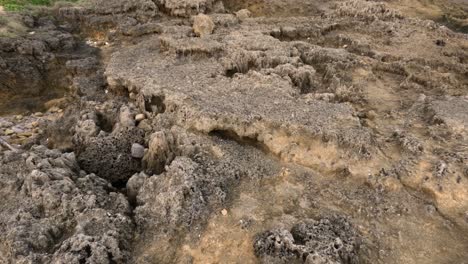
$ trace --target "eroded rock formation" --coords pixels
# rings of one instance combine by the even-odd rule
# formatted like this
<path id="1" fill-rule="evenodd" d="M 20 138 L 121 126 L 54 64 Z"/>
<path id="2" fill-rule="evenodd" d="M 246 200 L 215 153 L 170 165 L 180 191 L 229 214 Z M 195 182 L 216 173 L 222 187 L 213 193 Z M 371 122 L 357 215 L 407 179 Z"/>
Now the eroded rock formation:
<path id="1" fill-rule="evenodd" d="M 44 96 L 58 89 L 66 98 L 45 103 L 46 113 L 0 116 L 0 193 L 4 199 L 0 204 L 0 262 L 10 263 L 436 263 L 461 263 L 466 260 L 468 221 L 468 93 L 468 37 L 433 21 L 413 17 L 403 8 L 394 9 L 395 1 L 348 0 L 344 1 L 284 1 L 138 0 L 112 1 L 90 0 L 78 5 L 60 5 L 37 14 L 21 16 L 27 33 L 0 38 L 0 94 L 13 102 L 17 96 Z"/>

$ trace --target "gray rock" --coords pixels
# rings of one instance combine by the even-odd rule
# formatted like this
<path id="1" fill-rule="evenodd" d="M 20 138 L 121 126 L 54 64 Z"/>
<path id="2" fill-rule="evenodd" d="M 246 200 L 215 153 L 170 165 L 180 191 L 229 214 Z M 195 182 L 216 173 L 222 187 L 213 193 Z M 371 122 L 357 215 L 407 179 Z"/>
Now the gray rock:
<path id="1" fill-rule="evenodd" d="M 131 153 L 132 157 L 140 159 L 144 157 L 145 151 L 145 147 L 137 143 L 133 143 L 131 149 Z"/>

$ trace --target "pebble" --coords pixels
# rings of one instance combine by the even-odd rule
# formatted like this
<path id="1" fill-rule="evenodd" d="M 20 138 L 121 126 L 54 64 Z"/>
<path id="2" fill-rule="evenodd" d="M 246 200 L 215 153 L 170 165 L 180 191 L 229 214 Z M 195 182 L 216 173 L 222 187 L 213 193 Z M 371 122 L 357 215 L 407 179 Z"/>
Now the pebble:
<path id="1" fill-rule="evenodd" d="M 135 116 L 135 120 L 138 122 L 142 121 L 142 120 L 146 119 L 146 118 L 145 114 L 138 114 Z"/>
<path id="2" fill-rule="evenodd" d="M 12 135 L 16 133 L 11 129 L 6 129 L 4 132 L 5 135 Z"/>
<path id="3" fill-rule="evenodd" d="M 369 111 L 368 111 L 366 115 L 368 119 L 373 120 L 375 119 L 377 115 L 375 111 L 371 110 Z"/>
<path id="4" fill-rule="evenodd" d="M 17 120 L 19 120 L 23 119 L 23 116 L 22 115 L 19 115 L 15 116 L 16 121 Z"/>
<path id="5" fill-rule="evenodd" d="M 34 113 L 34 116 L 41 117 L 44 115 L 42 112 L 38 112 Z"/>
<path id="6" fill-rule="evenodd" d="M 145 150 L 145 148 L 141 145 L 137 143 L 133 143 L 131 149 L 131 156 L 138 159 L 143 158 Z"/>
<path id="7" fill-rule="evenodd" d="M 221 212 L 222 215 L 225 216 L 229 213 L 228 212 L 226 209 L 223 209 Z"/>
<path id="8" fill-rule="evenodd" d="M 52 107 L 47 111 L 53 113 L 55 112 L 58 112 L 60 109 L 58 107 L 54 106 Z"/>

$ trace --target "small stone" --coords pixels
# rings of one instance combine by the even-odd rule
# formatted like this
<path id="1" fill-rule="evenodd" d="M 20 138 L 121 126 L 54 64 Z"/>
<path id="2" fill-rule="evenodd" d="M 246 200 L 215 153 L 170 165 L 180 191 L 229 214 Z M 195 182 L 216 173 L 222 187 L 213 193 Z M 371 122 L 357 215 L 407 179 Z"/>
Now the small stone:
<path id="1" fill-rule="evenodd" d="M 369 111 L 368 111 L 366 116 L 367 116 L 368 119 L 373 120 L 375 119 L 377 115 L 375 111 L 371 110 Z"/>
<path id="2" fill-rule="evenodd" d="M 35 128 L 39 126 L 39 122 L 35 121 L 30 124 L 32 128 Z"/>
<path id="3" fill-rule="evenodd" d="M 4 135 L 8 135 L 9 136 L 15 134 L 15 133 L 16 132 L 11 129 L 7 129 L 4 131 Z"/>
<path id="4" fill-rule="evenodd" d="M 42 117 L 44 114 L 41 112 L 37 112 L 33 114 L 35 115 L 34 116 L 38 117 Z"/>
<path id="5" fill-rule="evenodd" d="M 131 155 L 132 157 L 140 159 L 144 157 L 145 149 L 143 146 L 137 143 L 133 143 L 131 149 Z"/>
<path id="6" fill-rule="evenodd" d="M 15 116 L 15 119 L 18 120 L 22 120 L 23 118 L 23 116 L 22 115 L 19 115 Z"/>
<path id="7" fill-rule="evenodd" d="M 59 111 L 60 109 L 58 107 L 54 106 L 52 107 L 47 111 L 53 113 L 54 113 Z"/>
<path id="8" fill-rule="evenodd" d="M 229 213 L 228 212 L 226 209 L 223 209 L 221 212 L 222 215 L 225 216 Z"/>
<path id="9" fill-rule="evenodd" d="M 196 35 L 200 37 L 203 37 L 212 34 L 214 30 L 215 26 L 215 25 L 212 19 L 207 15 L 203 14 L 198 14 L 200 15 L 195 16 L 193 21 L 193 30 Z"/>
<path id="10" fill-rule="evenodd" d="M 235 14 L 238 19 L 242 21 L 243 20 L 248 18 L 251 17 L 251 12 L 247 9 L 242 9 L 238 11 Z"/>
<path id="11" fill-rule="evenodd" d="M 135 121 L 139 122 L 145 119 L 146 119 L 146 118 L 145 114 L 137 114 L 135 117 Z"/>
<path id="12" fill-rule="evenodd" d="M 422 94 L 420 94 L 418 98 L 419 103 L 420 102 L 424 102 L 426 99 L 426 95 Z"/>

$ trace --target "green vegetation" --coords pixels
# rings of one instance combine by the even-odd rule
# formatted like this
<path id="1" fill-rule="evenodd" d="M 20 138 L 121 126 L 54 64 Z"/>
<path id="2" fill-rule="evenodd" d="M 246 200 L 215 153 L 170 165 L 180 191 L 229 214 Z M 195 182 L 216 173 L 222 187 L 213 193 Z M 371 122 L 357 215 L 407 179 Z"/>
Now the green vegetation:
<path id="1" fill-rule="evenodd" d="M 24 9 L 25 7 L 30 6 L 50 6 L 54 4 L 58 0 L 0 0 L 0 6 L 2 6 L 8 11 L 19 11 Z M 78 0 L 66 0 L 69 2 L 75 2 Z"/>

